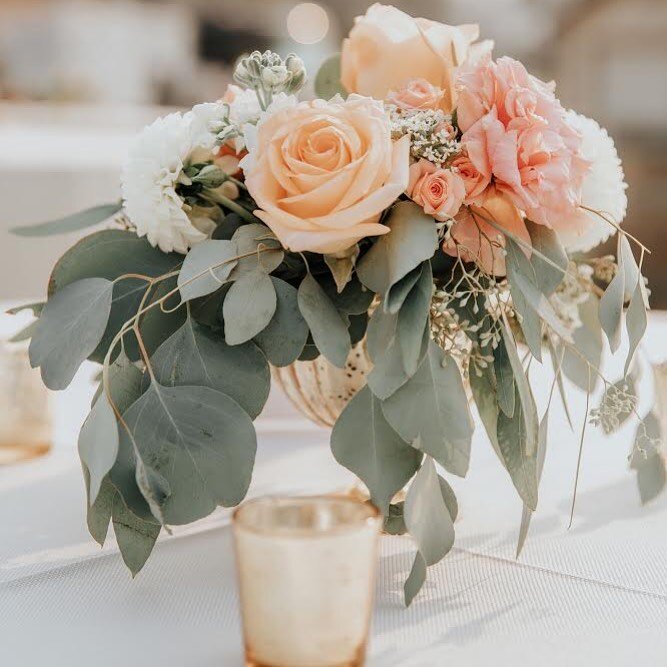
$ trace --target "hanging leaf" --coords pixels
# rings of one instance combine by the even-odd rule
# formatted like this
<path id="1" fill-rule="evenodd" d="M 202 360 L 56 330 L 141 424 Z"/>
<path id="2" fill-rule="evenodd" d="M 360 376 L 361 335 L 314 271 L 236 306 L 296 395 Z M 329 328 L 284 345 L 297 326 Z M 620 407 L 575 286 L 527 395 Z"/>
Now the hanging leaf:
<path id="1" fill-rule="evenodd" d="M 652 411 L 644 419 L 639 425 L 637 430 L 633 452 L 629 466 L 637 472 L 637 483 L 642 505 L 654 500 L 667 487 L 667 472 L 665 460 L 660 446 L 664 441 L 660 421 Z"/>
<path id="2" fill-rule="evenodd" d="M 143 390 L 142 387 L 143 373 L 136 365 L 129 360 L 122 350 L 115 360 L 109 365 L 108 372 L 108 377 L 109 387 L 113 403 L 117 410 L 122 414 L 141 394 Z M 91 402 L 92 408 L 104 391 L 101 380 L 98 388 Z"/>
<path id="3" fill-rule="evenodd" d="M 87 503 L 87 525 L 89 532 L 93 538 L 100 546 L 104 545 L 108 531 L 108 527 L 112 516 L 114 498 L 118 493 L 110 480 L 108 475 L 102 481 L 100 488 L 94 503 Z M 87 469 L 84 465 L 82 468 L 86 490 L 87 497 L 90 497 L 89 484 L 89 474 Z"/>
<path id="4" fill-rule="evenodd" d="M 86 467 L 89 474 L 88 501 L 90 505 L 95 502 L 104 478 L 114 465 L 118 451 L 119 441 L 118 426 L 116 416 L 105 394 L 102 394 L 96 402 L 81 429 L 78 440 L 78 449 L 82 464 Z"/>
<path id="5" fill-rule="evenodd" d="M 564 347 L 562 369 L 567 378 L 584 391 L 588 391 L 589 378 L 590 374 L 590 390 L 594 391 L 598 381 L 597 373 L 590 372 L 586 361 L 594 368 L 599 368 L 601 363 L 603 346 L 602 333 L 599 314 L 599 300 L 594 295 L 590 295 L 579 307 L 579 315 L 582 325 L 574 331 L 572 348 Z"/>
<path id="6" fill-rule="evenodd" d="M 177 525 L 186 524 L 208 515 L 219 505 L 228 507 L 237 505 L 246 494 L 250 480 L 256 449 L 256 437 L 250 417 L 234 400 L 218 391 L 203 386 L 165 387 L 153 382 L 150 387 L 123 415 L 136 444 L 136 451 L 144 468 L 151 477 L 148 481 L 165 523 Z M 121 432 L 121 450 L 132 450 L 127 433 L 124 428 Z M 155 480 L 170 493 L 162 497 L 155 492 Z M 119 473 L 119 483 L 129 473 L 127 468 L 111 471 Z M 146 494 L 146 486 L 137 476 L 142 492 Z M 134 510 L 131 498 L 127 505 Z"/>
<path id="7" fill-rule="evenodd" d="M 151 553 L 161 529 L 159 523 L 144 520 L 136 516 L 127 508 L 120 495 L 116 494 L 113 501 L 113 512 L 112 517 L 114 530 L 123 561 L 130 570 L 133 577 L 142 569 Z"/>
<path id="8" fill-rule="evenodd" d="M 96 277 L 114 280 L 125 274 L 135 274 L 140 266 L 140 273 L 149 277 L 156 277 L 169 273 L 181 264 L 183 256 L 176 253 L 167 254 L 151 246 L 145 238 L 138 237 L 135 233 L 117 229 L 95 232 L 84 238 L 67 251 L 56 264 L 51 275 L 48 292 L 50 296 L 77 280 Z M 102 364 L 112 340 L 124 324 L 136 313 L 148 285 L 143 279 L 121 279 L 114 285 L 112 306 L 107 327 L 100 343 L 89 359 Z M 150 312 L 150 318 L 162 336 L 167 337 L 182 324 L 183 316 L 178 313 L 168 315 L 161 312 L 159 308 L 153 308 Z M 139 359 L 139 352 L 133 336 L 127 336 L 126 341 L 126 351 L 132 360 Z M 162 282 L 157 291 L 165 288 Z"/>
<path id="9" fill-rule="evenodd" d="M 501 338 L 494 352 L 494 360 L 493 367 L 497 384 L 497 392 L 498 406 L 508 417 L 512 417 L 515 409 L 515 386 L 514 377 L 507 350 L 504 342 Z"/>
<path id="10" fill-rule="evenodd" d="M 526 226 L 530 235 L 532 248 L 538 252 L 532 252 L 530 261 L 534 269 L 539 291 L 547 297 L 553 294 L 562 281 L 568 269 L 569 259 L 556 233 L 544 225 L 537 224 L 526 220 Z"/>
<path id="11" fill-rule="evenodd" d="M 236 345 L 247 342 L 266 328 L 271 320 L 277 308 L 277 295 L 272 281 L 269 275 L 259 270 L 252 272 L 245 273 L 234 282 L 226 296 L 223 306 L 223 314 L 225 330 L 225 339 L 229 345 Z"/>
<path id="12" fill-rule="evenodd" d="M 394 314 L 398 313 L 410 292 L 419 279 L 421 274 L 422 269 L 421 265 L 414 269 L 391 287 L 382 303 L 383 309 L 388 313 Z"/>
<path id="13" fill-rule="evenodd" d="M 474 427 L 459 369 L 453 359 L 449 358 L 434 342 L 430 340 L 427 354 L 418 371 L 412 378 L 383 403 L 383 411 L 389 423 L 403 439 L 431 456 L 450 472 L 463 477 L 467 473 L 469 462 L 471 441 Z"/>
<path id="14" fill-rule="evenodd" d="M 556 384 L 570 429 L 573 430 L 573 423 L 570 413 L 563 380 L 563 368 L 562 370 L 564 352 L 562 348 L 557 350 L 550 336 L 547 336 L 546 340 L 548 346 L 554 374 L 556 378 Z"/>
<path id="15" fill-rule="evenodd" d="M 271 278 L 277 297 L 277 303 L 276 310 L 271 320 L 266 328 L 254 337 L 254 341 L 264 353 L 271 364 L 277 367 L 286 367 L 298 359 L 303 350 L 307 340 L 309 331 L 308 326 L 299 309 L 297 289 L 286 282 L 272 276 Z"/>
<path id="16" fill-rule="evenodd" d="M 403 201 L 396 204 L 390 211 L 385 222 L 390 229 L 389 233 L 380 237 L 360 261 L 357 267 L 357 274 L 364 285 L 378 295 L 385 297 L 390 288 L 423 262 L 430 259 L 436 250 L 438 243 L 437 230 L 433 218 L 424 213 L 422 209 L 412 201 Z"/>
<path id="17" fill-rule="evenodd" d="M 548 434 L 548 410 L 546 411 L 540 423 L 538 437 L 537 474 L 537 480 L 539 485 L 543 471 L 546 454 Z M 519 534 L 516 551 L 516 558 L 518 559 L 525 543 L 528 533 L 532 517 L 533 511 L 529 506 L 524 503 L 523 506 Z"/>
<path id="18" fill-rule="evenodd" d="M 317 97 L 325 100 L 329 100 L 336 95 L 347 96 L 347 92 L 343 87 L 341 83 L 341 57 L 339 53 L 331 56 L 324 61 L 320 67 L 315 78 L 314 89 Z"/>
<path id="19" fill-rule="evenodd" d="M 12 228 L 10 232 L 16 235 L 26 237 L 41 237 L 69 233 L 93 226 L 107 220 L 122 210 L 122 201 L 111 204 L 99 205 L 71 215 L 55 220 L 33 225 L 16 227 Z"/>
<path id="20" fill-rule="evenodd" d="M 312 275 L 308 273 L 302 281 L 298 291 L 298 302 L 299 308 L 310 329 L 315 345 L 329 361 L 339 368 L 344 368 L 351 346 L 351 342 L 347 324 L 330 299 Z"/>
<path id="21" fill-rule="evenodd" d="M 646 331 L 648 323 L 647 309 L 648 305 L 644 298 L 643 281 L 643 277 L 639 274 L 636 286 L 631 298 L 629 306 L 626 313 L 626 326 L 628 334 L 629 344 L 629 349 L 624 368 L 624 374 L 627 375 L 635 353 Z"/>
<path id="22" fill-rule="evenodd" d="M 350 315 L 357 315 L 367 313 L 375 295 L 369 290 L 354 276 L 347 284 L 340 293 L 335 286 L 335 282 L 327 276 L 318 275 L 318 282 L 338 311 L 343 314 Z"/>
<path id="23" fill-rule="evenodd" d="M 426 574 L 426 567 L 436 564 L 450 551 L 454 543 L 455 534 L 453 521 L 444 501 L 438 476 L 432 459 L 427 456 L 408 491 L 404 509 L 405 524 L 410 534 L 416 543 L 418 550 L 412 569 L 404 587 L 406 607 L 410 605 L 423 585 Z"/>
<path id="24" fill-rule="evenodd" d="M 22 304 L 18 306 L 7 309 L 5 312 L 10 315 L 15 315 L 25 310 L 31 310 L 33 314 L 38 318 L 45 305 L 45 302 L 36 302 L 34 303 L 26 304 Z"/>
<path id="25" fill-rule="evenodd" d="M 113 285 L 111 281 L 100 278 L 89 278 L 69 285 L 51 297 L 42 312 L 30 344 L 29 353 L 32 367 L 40 367 L 44 383 L 51 389 L 64 389 L 69 385 L 80 365 L 96 348 L 105 331 L 111 308 Z"/>
<path id="26" fill-rule="evenodd" d="M 386 421 L 379 401 L 372 393 L 368 387 L 363 387 L 347 405 L 334 426 L 331 437 L 331 446 L 333 454 L 337 461 L 356 475 L 365 483 L 370 492 L 372 501 L 386 515 L 391 499 L 409 480 L 420 465 L 422 454 L 402 440 Z"/>
<path id="27" fill-rule="evenodd" d="M 183 300 L 187 301 L 208 295 L 218 290 L 229 277 L 230 273 L 237 264 L 237 248 L 235 242 L 224 240 L 206 240 L 192 248 L 186 256 L 179 274 L 177 282 Z"/>
<path id="28" fill-rule="evenodd" d="M 620 268 L 600 299 L 599 310 L 599 317 L 601 326 L 608 339 L 612 353 L 616 352 L 621 343 L 621 327 L 624 299 L 624 271 Z"/>

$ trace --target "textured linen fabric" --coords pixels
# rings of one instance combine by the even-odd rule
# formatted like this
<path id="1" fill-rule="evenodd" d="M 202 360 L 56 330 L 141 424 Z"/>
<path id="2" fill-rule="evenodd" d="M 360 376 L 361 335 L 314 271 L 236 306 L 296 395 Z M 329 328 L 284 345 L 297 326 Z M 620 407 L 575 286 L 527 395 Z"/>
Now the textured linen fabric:
<path id="1" fill-rule="evenodd" d="M 414 548 L 409 537 L 382 538 L 369 667 L 438 667 L 442 665 L 666 665 L 667 653 L 667 493 L 642 508 L 627 458 L 635 427 L 627 426 L 609 439 L 590 427 L 585 442 L 573 526 L 568 527 L 583 411 L 583 395 L 568 384 L 575 431 L 569 429 L 557 397 L 554 401 L 548 451 L 538 508 L 523 552 L 518 561 L 514 557 L 522 504 L 479 427 L 474 440 L 470 476 L 452 481 L 460 501 L 456 546 L 444 561 L 430 569 L 425 589 L 407 611 L 402 604 L 402 586 L 412 564 Z M 57 434 L 55 452 L 42 460 L 0 469 L 0 663 L 3 667 L 159 665 L 163 667 L 243 666 L 241 636 L 228 511 L 223 510 L 160 541 L 144 570 L 132 581 L 112 540 L 101 550 L 86 533 L 84 492 L 74 443 L 91 391 L 92 368 L 83 369 L 71 390 L 56 396 Z M 351 479 L 330 457 L 327 432 L 314 428 L 290 411 L 283 398 L 274 394 L 258 425 L 260 450 L 250 494 L 326 492 L 344 487 Z M 660 361 L 667 319 L 653 314 L 645 350 Z M 538 403 L 543 410 L 551 379 L 548 362 L 532 367 Z M 640 412 L 647 412 L 653 399 L 648 373 L 643 374 Z M 619 378 L 623 352 L 605 370 L 611 380 Z"/>

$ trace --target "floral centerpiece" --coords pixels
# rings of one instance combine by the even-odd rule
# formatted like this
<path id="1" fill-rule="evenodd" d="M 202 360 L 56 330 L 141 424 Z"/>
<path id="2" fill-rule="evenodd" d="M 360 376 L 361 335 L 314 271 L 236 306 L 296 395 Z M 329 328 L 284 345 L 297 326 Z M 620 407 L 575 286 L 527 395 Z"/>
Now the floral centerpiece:
<path id="1" fill-rule="evenodd" d="M 88 494 L 88 524 L 93 537 L 102 544 L 111 521 L 126 565 L 135 573 L 142 568 L 162 528 L 199 520 L 219 506 L 235 506 L 246 496 L 257 446 L 253 423 L 269 395 L 270 369 L 320 357 L 343 368 L 353 345 L 363 341 L 373 369 L 335 423 L 330 441 L 334 457 L 364 482 L 392 532 L 409 532 L 418 550 L 404 591 L 409 604 L 425 580 L 427 567 L 439 561 L 453 545 L 457 502 L 445 475 L 467 475 L 473 429 L 469 393 L 492 444 L 524 504 L 520 543 L 537 504 L 549 409 L 539 416 L 528 375 L 529 366 L 549 357 L 555 373 L 552 389 L 566 403 L 563 375 L 589 393 L 601 382 L 606 386 L 601 405 L 587 419 L 610 429 L 637 413 L 631 378 L 632 358 L 646 327 L 647 291 L 640 269 L 647 249 L 620 227 L 626 208 L 626 185 L 613 141 L 597 123 L 561 106 L 553 84 L 541 82 L 511 57 L 492 58 L 492 43 L 478 41 L 477 26 L 450 26 L 411 17 L 390 6 L 375 5 L 356 22 L 339 55 L 327 60 L 315 79 L 316 100 L 298 100 L 307 76 L 299 57 L 255 52 L 239 61 L 234 79 L 221 100 L 158 119 L 135 140 L 122 173 L 122 201 L 18 232 L 33 235 L 72 231 L 113 218 L 114 225 L 83 238 L 58 261 L 51 276 L 46 303 L 31 306 L 39 318 L 29 329 L 31 361 L 51 389 L 65 389 L 85 358 L 103 365 L 100 385 L 78 443 Z M 625 366 L 628 378 L 612 385 L 599 370 L 605 334 L 613 352 L 619 347 L 625 305 L 630 349 Z M 634 456 L 646 459 L 657 445 L 656 434 L 640 419 Z M 616 234 L 617 257 L 590 258 L 582 254 Z M 411 481 L 404 502 L 393 497 Z"/>

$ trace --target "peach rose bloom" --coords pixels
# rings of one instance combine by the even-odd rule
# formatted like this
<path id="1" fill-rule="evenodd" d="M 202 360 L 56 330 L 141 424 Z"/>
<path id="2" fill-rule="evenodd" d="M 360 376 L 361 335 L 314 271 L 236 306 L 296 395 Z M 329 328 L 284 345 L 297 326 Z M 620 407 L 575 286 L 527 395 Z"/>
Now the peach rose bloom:
<path id="1" fill-rule="evenodd" d="M 423 208 L 424 212 L 438 220 L 443 221 L 453 218 L 458 212 L 466 195 L 465 185 L 459 175 L 448 169 L 443 169 L 424 159 L 410 166 L 410 176 L 406 194 L 416 203 Z"/>
<path id="2" fill-rule="evenodd" d="M 434 86 L 443 90 L 442 109 L 450 113 L 456 105 L 454 82 L 456 70 L 467 58 L 472 45 L 479 37 L 479 27 L 475 25 L 450 26 L 422 18 L 414 18 L 394 7 L 375 3 L 369 8 L 364 16 L 357 17 L 348 38 L 344 40 L 341 55 L 341 82 L 348 92 L 371 96 L 377 99 L 385 99 L 390 90 L 397 90 L 410 80 L 420 77 L 426 80 Z"/>
<path id="3" fill-rule="evenodd" d="M 462 180 L 466 191 L 465 200 L 466 203 L 474 203 L 479 198 L 490 183 L 491 177 L 491 172 L 487 162 L 481 160 L 481 171 L 472 161 L 468 154 L 464 153 L 452 161 L 451 166 L 458 174 Z"/>
<path id="4" fill-rule="evenodd" d="M 351 94 L 345 102 L 340 98 L 292 104 L 267 113 L 255 129 L 256 136 L 246 135 L 249 153 L 242 163 L 246 185 L 258 208 L 255 215 L 268 225 L 285 247 L 295 252 L 306 251 L 330 254 L 346 250 L 363 238 L 387 233 L 389 228 L 379 223 L 379 217 L 404 191 L 408 183 L 409 155 L 409 138 L 405 136 L 396 142 L 392 142 L 389 118 L 380 102 Z"/>
<path id="5" fill-rule="evenodd" d="M 498 227 L 506 230 L 529 245 L 531 240 L 523 218 L 510 199 L 503 192 L 498 192 L 493 185 L 484 191 L 478 205 L 462 209 L 456 218 L 451 233 L 451 239 L 443 244 L 442 249 L 445 253 L 455 257 L 459 254 L 465 262 L 475 262 L 488 274 L 502 276 L 506 275 L 506 265 L 503 250 L 505 246 L 505 236 L 484 218 L 493 220 Z"/>
<path id="6" fill-rule="evenodd" d="M 409 80 L 403 87 L 389 93 L 386 100 L 388 103 L 393 104 L 399 108 L 405 110 L 434 109 L 439 108 L 444 92 L 423 78 Z"/>

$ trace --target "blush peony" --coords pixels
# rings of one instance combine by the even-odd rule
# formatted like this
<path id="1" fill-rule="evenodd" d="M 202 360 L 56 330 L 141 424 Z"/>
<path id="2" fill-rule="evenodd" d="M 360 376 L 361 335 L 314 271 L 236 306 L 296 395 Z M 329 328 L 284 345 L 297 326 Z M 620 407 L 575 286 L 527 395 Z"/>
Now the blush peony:
<path id="1" fill-rule="evenodd" d="M 308 251 L 331 254 L 346 250 L 363 238 L 387 233 L 390 229 L 379 223 L 380 214 L 408 187 L 409 141 L 407 136 L 393 143 L 389 119 L 381 103 L 354 94 L 344 101 L 339 98 L 298 103 L 266 113 L 256 128 L 250 128 L 246 137 L 249 153 L 242 162 L 247 187 L 259 209 L 255 214 L 271 228 L 283 245 L 293 251 Z"/>

